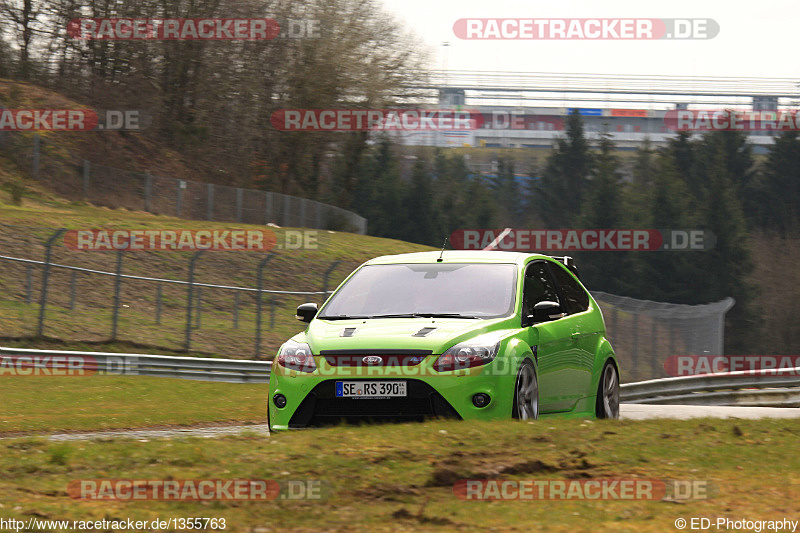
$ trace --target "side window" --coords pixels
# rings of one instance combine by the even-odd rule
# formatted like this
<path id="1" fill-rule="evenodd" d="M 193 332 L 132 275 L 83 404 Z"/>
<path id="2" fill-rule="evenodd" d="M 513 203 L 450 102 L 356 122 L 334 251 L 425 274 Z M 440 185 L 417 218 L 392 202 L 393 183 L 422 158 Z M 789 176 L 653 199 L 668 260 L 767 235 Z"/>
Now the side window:
<path id="1" fill-rule="evenodd" d="M 563 267 L 553 264 L 550 268 L 557 283 L 564 297 L 565 301 L 566 313 L 571 314 L 578 313 L 589 309 L 589 296 L 583 288 Z"/>
<path id="2" fill-rule="evenodd" d="M 543 261 L 539 261 L 529 264 L 526 271 L 523 292 L 523 313 L 526 315 L 532 314 L 534 305 L 539 302 L 544 301 L 550 301 L 559 302 L 558 293 L 551 277 Z"/>

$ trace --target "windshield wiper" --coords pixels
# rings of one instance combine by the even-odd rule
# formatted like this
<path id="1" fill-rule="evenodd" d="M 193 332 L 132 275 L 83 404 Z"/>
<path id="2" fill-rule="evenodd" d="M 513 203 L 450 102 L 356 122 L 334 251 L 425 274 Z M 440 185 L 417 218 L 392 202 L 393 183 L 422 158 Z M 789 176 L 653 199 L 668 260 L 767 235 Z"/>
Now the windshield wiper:
<path id="1" fill-rule="evenodd" d="M 375 315 L 368 317 L 371 318 L 417 318 L 421 317 L 426 318 L 451 318 L 474 319 L 479 318 L 475 316 L 464 315 L 456 313 L 405 313 L 403 314 L 397 314 Z"/>

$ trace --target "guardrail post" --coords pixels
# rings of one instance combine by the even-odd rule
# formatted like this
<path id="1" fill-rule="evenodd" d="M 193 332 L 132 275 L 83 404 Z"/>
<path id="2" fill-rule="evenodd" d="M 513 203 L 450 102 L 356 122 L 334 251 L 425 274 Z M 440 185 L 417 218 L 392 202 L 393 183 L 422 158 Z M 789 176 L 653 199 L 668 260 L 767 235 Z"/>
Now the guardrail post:
<path id="1" fill-rule="evenodd" d="M 185 343 L 184 347 L 186 351 L 190 350 L 191 342 L 192 318 L 193 291 L 194 285 L 194 277 L 196 262 L 205 250 L 200 250 L 193 255 L 190 261 L 189 266 L 188 292 L 187 301 L 187 318 L 185 332 Z"/>
<path id="2" fill-rule="evenodd" d="M 334 269 L 342 262 L 338 260 L 333 262 L 330 266 L 325 272 L 323 278 L 323 287 L 322 304 L 326 301 L 328 297 L 328 292 L 329 278 Z"/>
<path id="3" fill-rule="evenodd" d="M 270 253 L 260 262 L 257 271 L 257 282 L 256 305 L 256 313 L 255 346 L 254 350 L 256 359 L 260 357 L 261 335 L 262 300 L 263 280 L 263 271 L 266 264 L 276 255 L 271 253 Z"/>
<path id="4" fill-rule="evenodd" d="M 123 253 L 120 249 L 117 253 L 116 269 L 115 286 L 114 293 L 112 321 L 111 340 L 115 340 L 117 336 L 119 310 L 120 306 L 121 277 Z"/>
<path id="5" fill-rule="evenodd" d="M 66 230 L 65 228 L 61 228 L 54 233 L 47 241 L 45 245 L 45 263 L 43 266 L 42 285 L 40 299 L 40 306 L 37 330 L 37 337 L 42 337 L 44 328 L 45 313 L 47 301 L 47 292 L 51 259 L 52 246 L 54 243 Z"/>

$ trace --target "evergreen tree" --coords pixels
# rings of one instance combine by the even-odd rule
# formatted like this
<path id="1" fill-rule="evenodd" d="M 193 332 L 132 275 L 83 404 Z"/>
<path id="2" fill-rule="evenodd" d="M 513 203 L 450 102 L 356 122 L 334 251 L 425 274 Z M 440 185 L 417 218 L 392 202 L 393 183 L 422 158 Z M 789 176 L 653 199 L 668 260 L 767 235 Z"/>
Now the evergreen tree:
<path id="1" fill-rule="evenodd" d="M 548 157 L 546 167 L 539 187 L 536 192 L 535 201 L 537 209 L 547 227 L 572 227 L 580 220 L 581 210 L 591 168 L 592 159 L 584 131 L 583 120 L 576 108 L 566 120 L 566 137 L 559 139 L 553 151 Z"/>
<path id="2" fill-rule="evenodd" d="M 624 219 L 622 202 L 623 186 L 619 169 L 619 162 L 615 152 L 615 146 L 608 133 L 603 133 L 600 138 L 599 153 L 595 156 L 590 185 L 583 210 L 582 226 L 587 229 L 615 230 L 624 227 Z M 623 279 L 629 275 L 627 266 L 630 252 L 604 252 L 580 254 L 583 274 L 586 281 L 593 289 L 613 292 L 619 290 Z"/>
<path id="3" fill-rule="evenodd" d="M 763 173 L 754 187 L 754 201 L 757 207 L 752 210 L 757 224 L 766 229 L 776 231 L 784 237 L 797 235 L 800 228 L 800 138 L 797 131 L 786 131 L 775 137 L 775 144 L 771 146 Z"/>
<path id="4" fill-rule="evenodd" d="M 438 148 L 434 156 L 434 184 L 436 199 L 437 211 L 440 217 L 444 236 L 448 236 L 457 229 L 464 229 L 467 217 L 466 213 L 469 208 L 469 200 L 467 196 L 467 189 L 469 182 L 469 171 L 462 156 L 457 155 L 447 156 Z"/>
<path id="5" fill-rule="evenodd" d="M 635 257 L 634 291 L 637 297 L 674 303 L 708 303 L 703 301 L 698 301 L 697 292 L 705 283 L 705 275 L 698 263 L 695 254 L 704 252 L 684 252 L 664 250 L 660 251 L 638 253 Z M 696 227 L 698 216 L 692 214 L 690 209 L 691 201 L 686 183 L 679 177 L 673 152 L 665 151 L 657 157 L 652 187 L 645 203 L 641 207 L 647 218 L 645 225 L 648 229 L 664 230 Z"/>
<path id="6" fill-rule="evenodd" d="M 470 181 L 467 187 L 468 208 L 466 222 L 466 228 L 489 229 L 496 229 L 496 215 L 497 205 L 494 200 L 491 187 L 487 179 L 480 175 L 474 175 Z"/>
<path id="7" fill-rule="evenodd" d="M 501 157 L 498 161 L 498 172 L 497 176 L 493 181 L 493 185 L 495 201 L 497 205 L 497 223 L 503 227 L 520 227 L 522 216 L 522 197 L 520 187 L 516 180 L 513 161 Z"/>
<path id="8" fill-rule="evenodd" d="M 394 238 L 401 238 L 402 229 L 398 222 L 398 218 L 401 214 L 402 203 L 405 192 L 400 176 L 400 168 L 394 152 L 394 147 L 389 137 L 383 137 L 371 151 L 370 155 L 365 159 L 358 172 L 358 182 L 354 194 L 353 207 L 355 211 L 366 217 L 369 222 L 368 230 L 371 235 Z"/>
<path id="9" fill-rule="evenodd" d="M 438 212 L 436 208 L 432 178 L 423 160 L 419 159 L 414 165 L 411 176 L 411 180 L 402 204 L 402 212 L 406 218 L 402 238 L 407 241 L 435 246 L 440 243 L 443 236 Z"/>
<path id="10" fill-rule="evenodd" d="M 720 131 L 704 135 L 697 145 L 697 159 L 698 171 L 701 176 L 712 176 L 712 170 L 707 167 L 716 160 L 714 154 L 718 152 L 722 153 L 721 163 L 724 167 L 734 194 L 741 204 L 747 219 L 754 218 L 750 216 L 758 207 L 754 202 L 753 178 L 755 173 L 751 146 L 743 132 L 739 131 Z M 710 183 L 704 179 L 705 188 L 710 187 Z"/>
<path id="11" fill-rule="evenodd" d="M 653 186 L 656 180 L 656 175 L 659 171 L 659 163 L 656 152 L 651 145 L 649 138 L 646 138 L 642 146 L 637 149 L 632 170 L 632 182 L 625 190 L 623 201 L 624 211 L 628 220 L 633 226 L 642 228 L 647 226 Z"/>
<path id="12" fill-rule="evenodd" d="M 737 303 L 726 315 L 725 353 L 746 353 L 755 347 L 754 343 L 761 325 L 760 321 L 752 309 L 752 300 L 755 294 L 748 279 L 754 267 L 750 254 L 741 202 L 736 196 L 738 175 L 735 166 L 727 164 L 728 153 L 725 144 L 704 139 L 707 146 L 716 146 L 716 150 L 708 154 L 711 158 L 705 168 L 707 175 L 703 177 L 708 185 L 708 200 L 704 215 L 705 227 L 717 237 L 713 248 L 698 255 L 697 260 L 704 270 L 702 287 L 697 287 L 697 303 L 717 301 L 731 295 Z M 708 134 L 714 136 L 724 132 Z"/>

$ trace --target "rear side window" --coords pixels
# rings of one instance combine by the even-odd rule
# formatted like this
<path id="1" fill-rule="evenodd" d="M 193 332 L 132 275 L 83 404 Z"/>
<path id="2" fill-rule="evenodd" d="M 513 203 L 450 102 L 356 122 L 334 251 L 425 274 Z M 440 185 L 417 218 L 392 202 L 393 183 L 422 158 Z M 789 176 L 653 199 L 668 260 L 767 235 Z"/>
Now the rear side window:
<path id="1" fill-rule="evenodd" d="M 580 284 L 562 267 L 556 264 L 550 264 L 550 268 L 564 298 L 565 311 L 569 314 L 579 313 L 585 311 L 589 308 L 589 296 Z"/>

